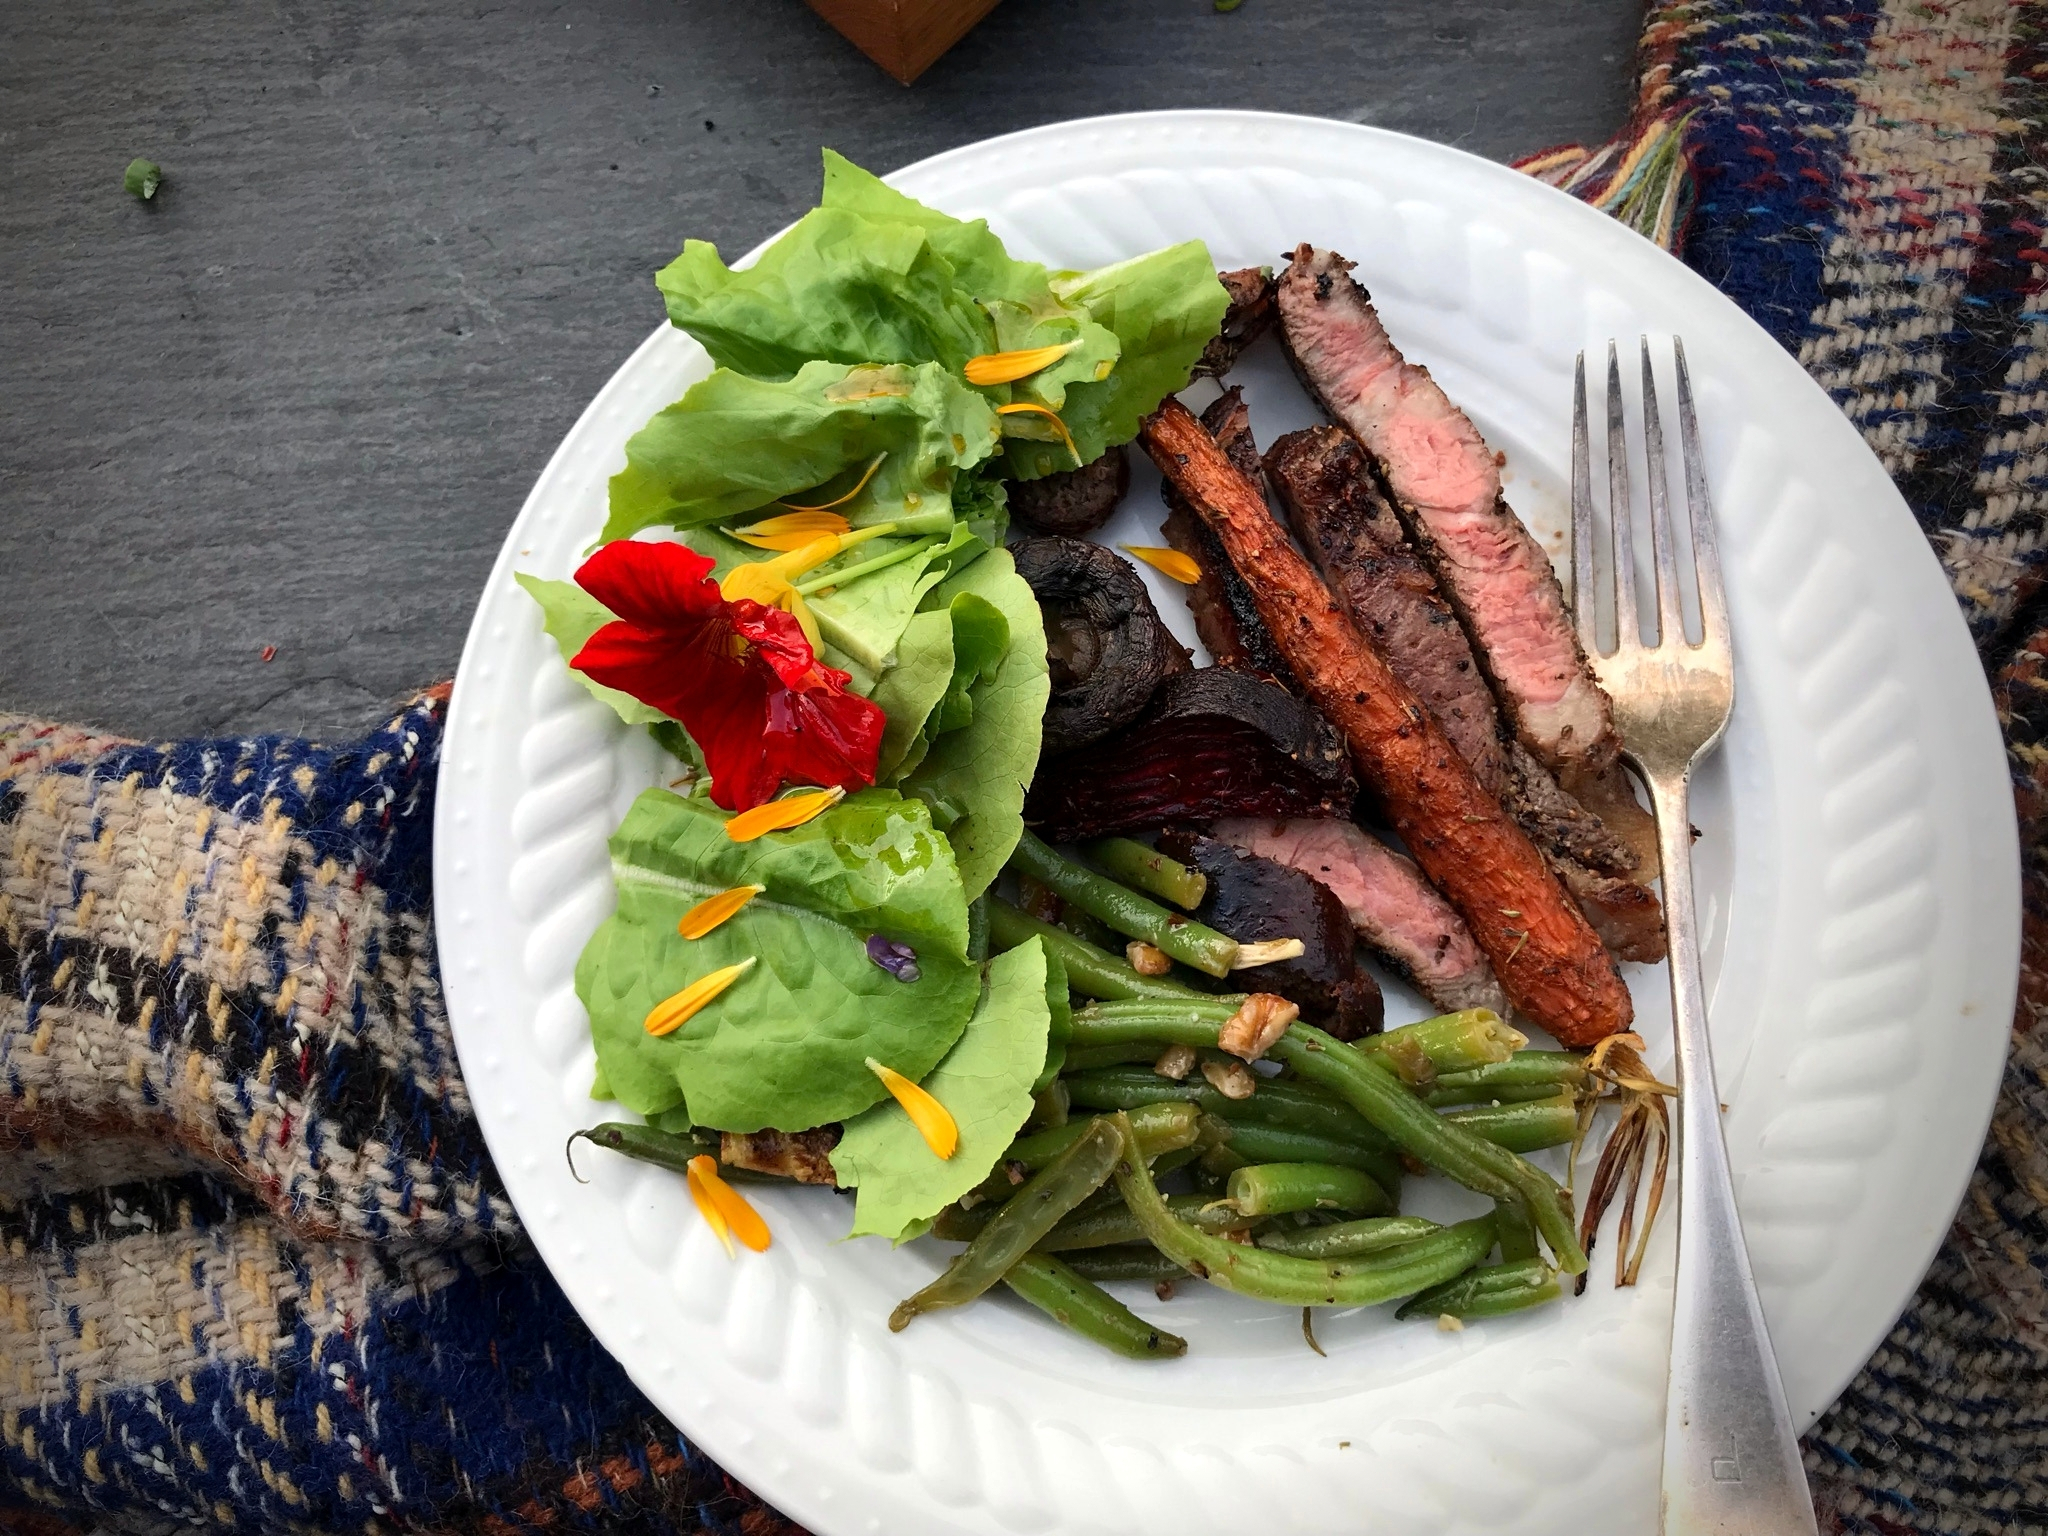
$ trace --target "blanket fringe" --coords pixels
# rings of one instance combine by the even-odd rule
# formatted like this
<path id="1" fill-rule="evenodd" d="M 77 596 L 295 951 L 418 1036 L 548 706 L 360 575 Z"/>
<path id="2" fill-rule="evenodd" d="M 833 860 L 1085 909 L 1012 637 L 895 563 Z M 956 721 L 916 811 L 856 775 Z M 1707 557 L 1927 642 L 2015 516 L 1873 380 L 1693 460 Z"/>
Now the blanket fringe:
<path id="1" fill-rule="evenodd" d="M 1514 167 L 1606 212 L 1666 250 L 1679 251 L 1696 196 L 1684 138 L 1692 113 L 1674 111 L 1633 124 L 1622 134 L 1595 149 L 1579 145 L 1556 146 L 1512 163 Z"/>

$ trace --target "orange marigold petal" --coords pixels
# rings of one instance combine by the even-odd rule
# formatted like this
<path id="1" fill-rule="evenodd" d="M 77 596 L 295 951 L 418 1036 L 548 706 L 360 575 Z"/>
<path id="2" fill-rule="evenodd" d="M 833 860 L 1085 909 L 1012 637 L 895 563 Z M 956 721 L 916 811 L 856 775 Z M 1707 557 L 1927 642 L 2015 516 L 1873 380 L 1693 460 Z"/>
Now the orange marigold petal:
<path id="1" fill-rule="evenodd" d="M 693 1162 L 686 1174 L 687 1188 L 699 1213 L 724 1247 L 729 1258 L 736 1257 L 729 1224 L 712 1195 L 699 1177 Z"/>
<path id="2" fill-rule="evenodd" d="M 933 1153 L 943 1160 L 952 1158 L 960 1141 L 957 1123 L 941 1103 L 926 1090 L 902 1074 L 870 1057 L 865 1062 L 904 1110 Z"/>
<path id="3" fill-rule="evenodd" d="M 1045 416 L 1051 420 L 1057 430 L 1061 440 L 1078 466 L 1081 461 L 1079 453 L 1071 434 L 1063 420 L 1056 411 L 1042 405 L 1023 403 L 997 406 L 997 414 L 1004 416 L 1020 414 L 1032 414 Z"/>
<path id="4" fill-rule="evenodd" d="M 707 898 L 693 906 L 678 922 L 678 932 L 685 939 L 696 940 L 713 930 L 736 914 L 750 901 L 766 889 L 760 885 L 747 885 L 731 888 Z"/>
<path id="5" fill-rule="evenodd" d="M 679 1028 L 754 966 L 758 957 L 750 956 L 745 960 L 709 973 L 657 1004 L 648 1012 L 643 1027 L 649 1035 L 664 1036 Z"/>
<path id="6" fill-rule="evenodd" d="M 799 513 L 811 513 L 824 512 L 850 501 L 862 491 L 877 472 L 888 454 L 884 451 L 878 454 L 870 461 L 861 477 L 850 490 L 828 502 L 813 506 L 803 506 L 785 501 L 777 503 Z"/>
<path id="7" fill-rule="evenodd" d="M 1048 367 L 1080 344 L 1078 339 L 1061 344 L 980 355 L 968 360 L 963 369 L 966 382 L 978 386 L 989 386 L 1017 381 Z"/>
<path id="8" fill-rule="evenodd" d="M 726 834 L 734 842 L 748 842 L 768 833 L 801 826 L 844 798 L 844 788 L 834 787 L 804 793 L 769 802 L 734 816 L 726 822 Z"/>
<path id="9" fill-rule="evenodd" d="M 689 1167 L 690 1175 L 698 1181 L 735 1237 L 752 1251 L 763 1252 L 770 1246 L 772 1239 L 765 1221 L 739 1191 L 723 1180 L 713 1157 L 701 1154 L 691 1160 Z"/>
<path id="10" fill-rule="evenodd" d="M 1200 567 L 1194 559 L 1176 548 L 1122 545 L 1125 551 L 1177 582 L 1192 585 L 1199 581 L 1201 574 Z"/>

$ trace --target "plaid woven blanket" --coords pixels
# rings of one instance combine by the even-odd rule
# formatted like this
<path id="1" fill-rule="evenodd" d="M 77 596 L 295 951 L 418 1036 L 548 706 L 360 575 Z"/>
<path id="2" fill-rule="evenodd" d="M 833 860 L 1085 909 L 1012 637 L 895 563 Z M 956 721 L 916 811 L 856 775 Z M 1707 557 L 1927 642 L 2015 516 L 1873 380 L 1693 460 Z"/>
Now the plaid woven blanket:
<path id="1" fill-rule="evenodd" d="M 333 748 L 276 738 L 139 745 L 0 716 L 0 1530 L 163 1532 L 793 1532 L 686 1443 L 596 1346 L 525 1244 L 470 1117 L 436 982 L 429 895 L 429 838 L 442 697 L 426 694 L 364 740 Z M 2043 592 L 2048 238 L 2040 106 L 2048 84 L 2042 5 L 2004 0 L 1890 0 L 1879 7 L 1688 0 L 1648 14 L 1636 116 L 1614 144 L 1547 151 L 1524 164 L 1681 252 L 1794 351 L 1865 432 L 1922 521 L 1980 642 L 2007 729 L 2026 851 L 2027 961 L 2004 1095 L 1950 1243 L 1881 1351 L 1809 1438 L 1806 1460 L 1826 1529 L 1899 1533 L 2048 1531 L 2048 1032 L 2032 1028 L 2046 999 L 2048 594 Z"/>

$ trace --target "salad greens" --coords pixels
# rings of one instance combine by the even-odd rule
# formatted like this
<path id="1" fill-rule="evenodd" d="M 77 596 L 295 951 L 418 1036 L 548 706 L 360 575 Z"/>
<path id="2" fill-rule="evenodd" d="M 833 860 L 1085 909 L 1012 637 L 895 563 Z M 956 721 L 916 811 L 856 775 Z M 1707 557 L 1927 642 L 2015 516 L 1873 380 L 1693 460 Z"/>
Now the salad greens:
<path id="1" fill-rule="evenodd" d="M 721 368 L 691 387 L 680 401 L 664 409 L 627 442 L 627 467 L 610 481 L 610 514 L 601 537 L 608 542 L 663 523 L 680 529 L 735 519 L 850 473 L 858 475 L 878 454 L 884 456 L 871 480 L 839 510 L 857 526 L 939 511 L 948 523 L 954 471 L 982 462 L 1000 445 L 1000 418 L 983 396 L 936 363 L 860 365 L 821 361 L 807 364 L 789 379 L 763 381 Z"/>
<path id="2" fill-rule="evenodd" d="M 557 643 L 565 663 L 574 656 L 597 630 L 615 618 L 607 608 L 572 582 L 545 580 L 517 572 L 514 578 L 542 609 L 544 631 Z M 662 712 L 617 689 L 606 687 L 582 672 L 572 670 L 572 674 L 587 691 L 614 710 L 628 724 L 654 724 L 667 719 Z"/>
<path id="3" fill-rule="evenodd" d="M 949 606 L 958 596 L 971 595 L 998 609 L 1009 629 L 1009 644 L 992 677 L 967 687 L 973 720 L 963 728 L 936 737 L 914 771 L 901 778 L 903 790 L 924 799 L 953 847 L 969 901 L 986 891 L 1021 836 L 1024 794 L 1037 763 L 1050 688 L 1042 615 L 1032 592 L 1018 575 L 1008 551 L 993 551 L 935 589 L 932 598 Z"/>
<path id="4" fill-rule="evenodd" d="M 1051 1017 L 1047 996 L 1047 961 L 1041 944 L 1036 939 L 990 960 L 980 1003 L 957 1042 L 921 1084 L 949 1111 L 961 1136 L 952 1159 L 936 1159 L 902 1107 L 887 1101 L 848 1121 L 831 1160 L 840 1185 L 859 1188 L 851 1236 L 878 1235 L 900 1241 L 917 1234 L 940 1209 L 977 1185 L 1011 1142 L 1030 1112 L 1033 1084 L 1046 1058 Z"/>
<path id="5" fill-rule="evenodd" d="M 865 1062 L 871 1056 L 916 1080 L 940 1060 L 964 1028 L 980 991 L 978 968 L 967 959 L 967 906 L 951 850 L 921 803 L 878 788 L 851 797 L 801 827 L 740 844 L 725 836 L 723 813 L 706 801 L 652 789 L 641 793 L 610 842 L 619 904 L 578 960 L 576 987 L 591 1017 L 600 1067 L 618 1100 L 646 1116 L 685 1102 L 692 1120 L 727 1130 L 801 1129 L 856 1115 L 886 1093 Z M 752 958 L 753 969 L 671 1035 L 651 1036 L 643 1026 L 650 1008 L 701 975 Z M 680 916 L 709 895 L 748 883 L 766 888 L 734 916 L 695 942 L 678 938 Z M 864 940 L 875 932 L 915 950 L 920 979 L 902 983 L 869 959 Z"/>

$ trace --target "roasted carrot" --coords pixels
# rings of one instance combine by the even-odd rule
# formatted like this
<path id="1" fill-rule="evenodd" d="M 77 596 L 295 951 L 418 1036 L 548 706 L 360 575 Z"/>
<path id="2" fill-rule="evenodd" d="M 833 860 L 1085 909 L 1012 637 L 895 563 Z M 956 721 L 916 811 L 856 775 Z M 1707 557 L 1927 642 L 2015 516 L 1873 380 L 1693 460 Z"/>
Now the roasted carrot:
<path id="1" fill-rule="evenodd" d="M 1261 618 L 1309 696 L 1346 738 L 1361 776 L 1377 790 L 1400 836 L 1430 879 L 1463 916 L 1516 1008 L 1563 1043 L 1581 1047 L 1630 1026 L 1632 1001 L 1600 941 L 1527 838 L 1479 783 L 1436 721 L 1347 617 L 1329 590 L 1275 522 L 1260 492 L 1231 464 L 1196 418 L 1171 396 L 1142 428 L 1141 441 L 1167 478 L 1212 529 L 1235 567 L 1258 576 L 1250 585 Z"/>

